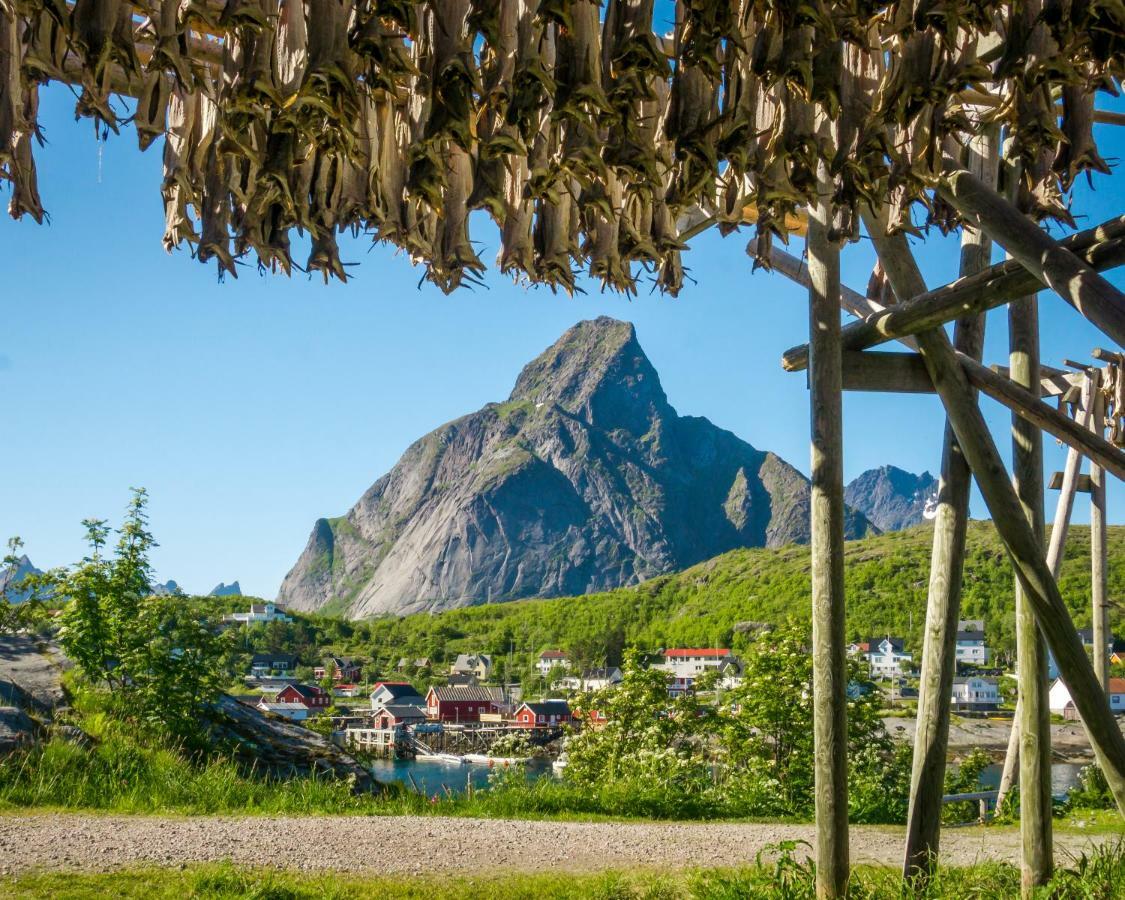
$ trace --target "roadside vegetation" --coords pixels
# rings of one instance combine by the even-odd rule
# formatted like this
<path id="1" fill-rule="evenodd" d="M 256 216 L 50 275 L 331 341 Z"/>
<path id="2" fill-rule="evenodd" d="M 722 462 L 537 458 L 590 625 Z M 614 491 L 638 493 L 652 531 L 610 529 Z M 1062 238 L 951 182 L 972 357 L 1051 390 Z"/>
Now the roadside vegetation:
<path id="1" fill-rule="evenodd" d="M 153 868 L 133 869 L 107 874 L 46 873 L 0 878 L 0 893 L 21 900 L 92 900 L 108 896 L 141 900 L 256 898 L 260 900 L 478 900 L 581 900 L 731 900 L 754 897 L 763 900 L 812 900 L 815 896 L 815 867 L 799 853 L 806 848 L 788 842 L 763 855 L 756 866 L 730 869 L 582 873 L 516 874 L 464 877 L 413 875 L 409 877 L 298 873 L 284 870 L 244 868 L 229 864 L 193 865 L 179 869 Z M 980 900 L 1005 900 L 1020 895 L 1020 870 L 1002 863 L 960 868 L 940 867 L 925 894 L 905 894 L 898 872 L 886 868 L 856 867 L 848 895 L 855 900 L 884 900 L 897 897 L 971 897 Z M 1055 900 L 1111 900 L 1125 896 L 1125 847 L 1109 845 L 1060 867 L 1050 884 L 1036 891 L 1034 897 Z"/>

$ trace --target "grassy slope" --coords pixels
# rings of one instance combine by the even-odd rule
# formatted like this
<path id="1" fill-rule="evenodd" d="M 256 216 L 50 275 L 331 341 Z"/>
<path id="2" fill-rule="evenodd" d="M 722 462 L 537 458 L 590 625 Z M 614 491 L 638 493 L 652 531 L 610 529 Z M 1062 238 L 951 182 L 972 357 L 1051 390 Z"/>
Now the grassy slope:
<path id="1" fill-rule="evenodd" d="M 504 656 L 513 642 L 518 655 L 550 647 L 637 645 L 652 648 L 673 645 L 739 646 L 749 639 L 735 626 L 749 622 L 775 622 L 809 615 L 808 547 L 793 546 L 776 550 L 737 550 L 673 575 L 659 577 L 635 587 L 581 597 L 523 601 L 466 608 L 433 615 L 424 614 L 367 623 L 376 652 L 392 646 L 397 654 L 451 657 L 458 652 L 486 650 Z M 849 636 L 858 637 L 889 633 L 905 636 L 915 649 L 919 646 L 924 617 L 932 527 L 926 526 L 847 543 L 846 555 Z M 962 618 L 985 618 L 990 645 L 1005 650 L 1014 649 L 1011 568 L 990 522 L 972 522 L 969 530 Z M 1078 627 L 1089 625 L 1089 535 L 1086 526 L 1071 529 L 1060 584 Z M 1125 607 L 1125 526 L 1109 529 L 1111 621 L 1119 620 Z"/>

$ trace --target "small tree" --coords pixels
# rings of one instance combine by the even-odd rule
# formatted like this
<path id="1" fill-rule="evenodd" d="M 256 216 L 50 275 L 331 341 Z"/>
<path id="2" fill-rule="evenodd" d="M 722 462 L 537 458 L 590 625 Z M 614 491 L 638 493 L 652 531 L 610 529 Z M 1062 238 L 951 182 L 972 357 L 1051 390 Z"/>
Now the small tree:
<path id="1" fill-rule="evenodd" d="M 65 603 L 59 640 L 81 675 L 91 683 L 108 686 L 120 712 L 184 742 L 196 737 L 200 714 L 215 699 L 222 682 L 222 662 L 231 639 L 218 633 L 218 617 L 213 607 L 189 606 L 181 596 L 157 597 L 151 594 L 149 552 L 156 544 L 147 526 L 147 492 L 135 488 L 112 558 L 104 553 L 109 531 L 103 520 L 84 520 L 90 551 L 75 568 L 51 573 L 51 589 L 56 598 Z"/>

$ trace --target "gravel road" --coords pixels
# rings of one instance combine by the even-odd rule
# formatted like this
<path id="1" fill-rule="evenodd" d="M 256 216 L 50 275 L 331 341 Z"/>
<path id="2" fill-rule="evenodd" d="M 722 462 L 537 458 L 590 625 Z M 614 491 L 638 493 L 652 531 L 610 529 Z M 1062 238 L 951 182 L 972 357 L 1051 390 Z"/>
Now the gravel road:
<path id="1" fill-rule="evenodd" d="M 0 815 L 0 874 L 14 874 L 33 869 L 105 871 L 129 865 L 165 865 L 222 860 L 303 870 L 331 870 L 379 873 L 471 873 L 507 871 L 534 871 L 564 867 L 569 871 L 593 871 L 612 868 L 661 868 L 725 866 L 752 863 L 760 849 L 785 839 L 813 841 L 811 825 L 565 823 L 434 817 L 200 817 L 186 818 L 65 814 Z M 965 865 L 984 860 L 1018 860 L 1018 833 L 1011 829 L 952 828 L 943 835 L 942 858 L 952 864 Z M 902 851 L 902 828 L 855 827 L 852 831 L 852 862 L 899 865 Z M 1075 853 L 1105 838 L 1068 833 L 1055 836 L 1058 851 Z"/>

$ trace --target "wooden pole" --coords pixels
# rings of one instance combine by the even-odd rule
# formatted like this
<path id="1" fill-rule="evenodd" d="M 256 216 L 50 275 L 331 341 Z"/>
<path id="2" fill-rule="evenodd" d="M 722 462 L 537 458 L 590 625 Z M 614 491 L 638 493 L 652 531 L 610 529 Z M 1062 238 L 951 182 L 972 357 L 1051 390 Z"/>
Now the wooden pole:
<path id="1" fill-rule="evenodd" d="M 829 239 L 832 181 L 822 161 L 818 173 L 818 203 L 810 210 L 808 240 L 809 269 L 811 432 L 811 543 L 813 668 L 817 890 L 818 897 L 841 897 L 846 894 L 849 874 L 847 803 L 847 679 L 845 647 L 843 450 L 842 433 L 842 359 L 839 341 L 840 319 L 840 244 Z"/>
<path id="2" fill-rule="evenodd" d="M 1016 206 L 990 188 L 970 172 L 948 160 L 938 189 L 943 197 L 964 215 L 974 220 L 1017 261 L 1119 344 L 1125 344 L 1125 296 L 1104 278 L 1072 252 L 1068 251 L 1020 212 Z"/>
<path id="3" fill-rule="evenodd" d="M 1052 838 L 1050 727 L 1047 691 L 1047 649 L 1023 585 L 1017 578 L 1015 595 L 1019 710 L 1020 823 L 1021 831 L 1021 887 L 1025 895 L 1049 881 L 1053 867 Z M 1040 547 L 1044 544 L 1042 431 L 1014 413 L 1012 419 L 1013 477 L 1014 485 L 1028 523 Z M 1012 302 L 1009 308 L 1010 367 L 1013 381 L 1030 388 L 1040 383 L 1037 297 L 1032 295 Z"/>
<path id="4" fill-rule="evenodd" d="M 1053 578 L 1057 579 L 1060 573 L 1080 472 L 1082 456 L 1076 448 L 1070 447 L 1064 468 L 1063 478 L 1051 532 L 1047 556 L 1047 564 Z M 998 790 L 996 805 L 1000 809 L 1015 780 L 1018 770 L 1021 708 L 1018 698 Z M 1082 423 L 1086 422 L 1086 412 L 1089 408 L 1089 392 L 1087 387 L 1084 391 L 1080 414 Z"/>
<path id="5" fill-rule="evenodd" d="M 1120 810 L 1125 814 L 1125 742 L 1097 682 L 1060 592 L 1046 565 L 1044 553 L 1026 519 L 962 367 L 957 362 L 950 340 L 940 329 L 918 335 L 919 346 L 963 452 L 986 501 L 996 528 L 1005 546 L 1081 716 L 1097 758 Z M 865 214 L 866 226 L 897 296 L 912 296 L 926 292 L 926 287 L 904 236 L 887 234 L 885 221 Z"/>
<path id="6" fill-rule="evenodd" d="M 937 862 L 956 649 L 956 635 L 960 608 L 964 554 L 972 476 L 948 420 L 945 429 L 930 570 L 926 616 L 904 864 L 904 876 L 919 884 L 928 878 Z M 989 266 L 992 242 L 981 230 L 968 226 L 962 230 L 960 276 L 971 276 Z M 972 313 L 956 321 L 954 346 L 969 358 L 981 359 L 986 324 L 982 315 Z M 969 150 L 971 166 L 990 182 L 996 181 L 996 144 L 994 131 L 973 141 Z"/>
<path id="7" fill-rule="evenodd" d="M 1090 528 L 1091 550 L 1091 578 L 1093 662 L 1097 679 L 1108 697 L 1109 675 L 1108 645 L 1110 640 L 1107 619 L 1107 544 L 1106 521 L 1106 489 L 1105 470 L 1096 461 L 1091 460 L 1090 472 L 1091 490 L 1091 509 Z M 1105 402 L 1100 387 L 1100 371 L 1093 369 L 1087 374 L 1091 384 L 1091 410 L 1089 428 L 1098 437 L 1104 436 Z"/>

